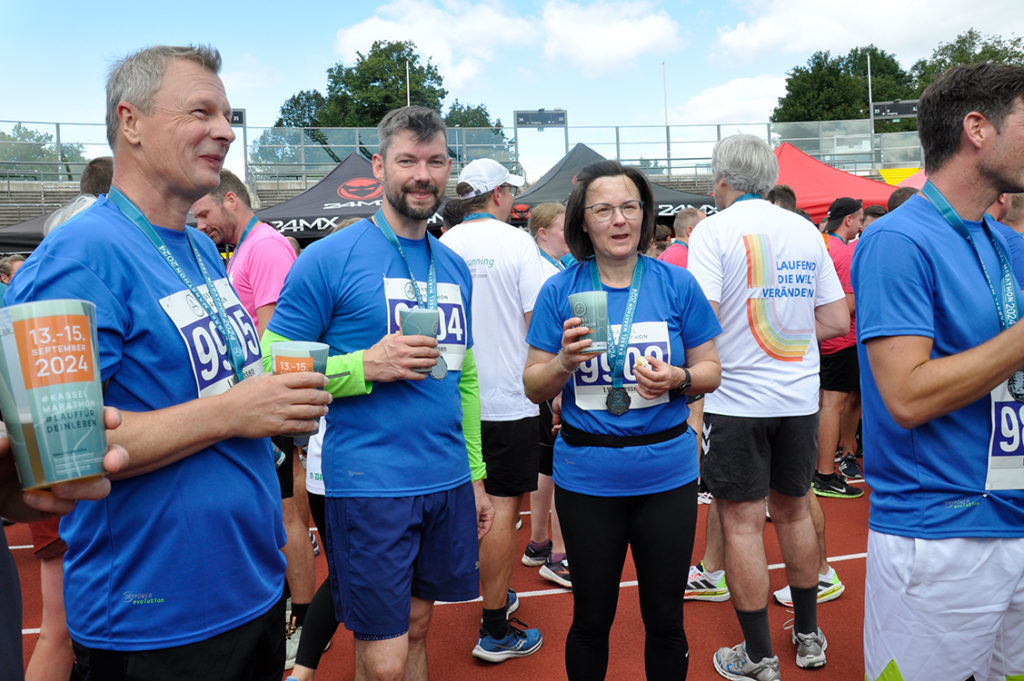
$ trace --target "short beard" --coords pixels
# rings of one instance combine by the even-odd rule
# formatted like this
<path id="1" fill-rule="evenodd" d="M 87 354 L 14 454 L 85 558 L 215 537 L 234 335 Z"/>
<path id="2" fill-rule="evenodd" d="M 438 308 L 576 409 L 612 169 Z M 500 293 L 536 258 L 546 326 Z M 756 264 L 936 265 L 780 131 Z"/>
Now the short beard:
<path id="1" fill-rule="evenodd" d="M 411 207 L 406 199 L 406 187 L 395 188 L 385 182 L 384 190 L 387 200 L 398 213 L 408 218 L 416 220 L 428 220 L 434 215 L 442 202 L 442 198 L 436 188 L 432 184 L 418 185 L 412 185 L 412 190 L 426 190 L 433 193 L 435 200 L 430 208 L 421 210 Z"/>

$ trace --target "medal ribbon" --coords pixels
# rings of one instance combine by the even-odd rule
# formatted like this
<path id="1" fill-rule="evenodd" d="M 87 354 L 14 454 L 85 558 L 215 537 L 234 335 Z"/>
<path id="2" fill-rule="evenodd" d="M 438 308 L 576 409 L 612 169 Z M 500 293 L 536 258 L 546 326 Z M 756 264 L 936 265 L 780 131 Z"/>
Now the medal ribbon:
<path id="1" fill-rule="evenodd" d="M 475 212 L 467 215 L 463 218 L 463 222 L 466 222 L 477 219 L 482 219 L 484 218 L 497 220 L 494 215 L 487 212 Z"/>
<path id="2" fill-rule="evenodd" d="M 762 199 L 762 198 L 759 194 L 753 193 L 748 192 L 738 197 L 734 200 L 734 203 L 747 200 Z"/>
<path id="3" fill-rule="evenodd" d="M 437 309 L 437 278 L 435 265 L 430 244 L 430 236 L 425 237 L 429 261 L 427 284 L 427 298 L 425 302 L 416 279 L 399 240 L 384 214 L 383 210 L 379 209 L 374 216 L 373 220 L 388 241 L 395 247 L 407 268 L 409 278 L 412 283 L 418 306 L 427 309 Z"/>
<path id="4" fill-rule="evenodd" d="M 614 340 L 610 320 L 608 326 L 608 351 L 611 368 L 613 389 L 623 387 L 624 369 L 631 329 L 638 301 L 644 266 L 644 258 L 639 256 L 635 265 L 631 283 L 620 329 L 618 340 Z M 594 291 L 603 291 L 596 262 L 592 258 L 588 265 L 590 270 Z"/>
<path id="5" fill-rule="evenodd" d="M 237 381 L 243 380 L 245 359 L 244 351 L 221 299 L 216 290 L 190 231 L 186 228 L 185 233 L 204 281 L 213 306 L 194 284 L 141 210 L 116 187 L 111 187 L 107 197 L 123 214 L 140 229 L 198 301 L 227 345 L 230 361 Z"/>
<path id="6" fill-rule="evenodd" d="M 563 270 L 567 268 L 561 261 L 548 254 L 542 249 L 538 245 L 538 250 L 540 254 L 543 258 L 549 262 L 559 270 Z"/>
<path id="7" fill-rule="evenodd" d="M 1000 265 L 1000 290 L 998 294 L 975 242 L 963 220 L 948 201 L 931 181 L 927 181 L 921 192 L 937 209 L 950 226 L 971 245 L 977 257 L 995 304 L 1001 327 L 1005 330 L 1017 322 L 1019 315 L 1017 292 L 1007 254 L 992 234 L 985 218 L 982 219 L 982 226 L 998 257 Z"/>
<path id="8" fill-rule="evenodd" d="M 230 273 L 234 260 L 244 241 L 258 221 L 258 218 L 254 215 L 247 224 L 239 241 L 232 251 L 227 267 L 228 272 Z"/>

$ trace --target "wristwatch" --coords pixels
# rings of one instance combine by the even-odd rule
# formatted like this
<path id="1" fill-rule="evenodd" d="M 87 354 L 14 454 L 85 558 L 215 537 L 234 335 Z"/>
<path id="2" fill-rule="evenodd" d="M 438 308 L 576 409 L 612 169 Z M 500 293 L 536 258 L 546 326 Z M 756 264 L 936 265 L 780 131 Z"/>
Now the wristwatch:
<path id="1" fill-rule="evenodd" d="M 691 374 L 687 367 L 682 367 L 684 374 L 684 380 L 677 386 L 669 391 L 673 396 L 683 395 L 691 388 Z"/>

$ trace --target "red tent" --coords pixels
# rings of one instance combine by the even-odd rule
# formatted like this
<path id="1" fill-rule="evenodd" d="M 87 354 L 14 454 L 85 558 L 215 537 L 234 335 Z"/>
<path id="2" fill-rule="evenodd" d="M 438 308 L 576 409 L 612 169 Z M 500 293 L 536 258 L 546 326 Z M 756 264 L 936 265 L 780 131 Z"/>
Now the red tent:
<path id="1" fill-rule="evenodd" d="M 797 195 L 797 207 L 805 210 L 816 224 L 824 218 L 831 203 L 837 198 L 844 196 L 862 200 L 864 206 L 873 205 L 885 206 L 894 188 L 888 184 L 857 176 L 832 167 L 813 158 L 789 143 L 782 143 L 774 152 L 779 162 L 779 176 L 777 182 L 791 186 Z"/>

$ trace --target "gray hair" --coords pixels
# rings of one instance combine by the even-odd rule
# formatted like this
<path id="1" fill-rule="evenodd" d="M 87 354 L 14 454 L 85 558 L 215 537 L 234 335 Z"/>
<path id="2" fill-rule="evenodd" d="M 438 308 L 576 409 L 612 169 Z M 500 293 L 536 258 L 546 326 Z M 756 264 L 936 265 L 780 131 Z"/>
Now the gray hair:
<path id="1" fill-rule="evenodd" d="M 723 179 L 728 186 L 737 191 L 764 195 L 772 189 L 776 182 L 778 174 L 778 162 L 768 145 L 759 136 L 740 134 L 721 139 L 714 147 L 711 170 L 714 184 Z"/>
<path id="2" fill-rule="evenodd" d="M 446 125 L 438 112 L 428 108 L 419 106 L 406 106 L 388 112 L 378 125 L 379 153 L 383 157 L 397 133 L 402 130 L 408 130 L 413 134 L 418 142 L 425 142 L 430 140 L 438 133 L 443 133 L 447 145 L 447 129 Z"/>
<path id="3" fill-rule="evenodd" d="M 147 115 L 151 113 L 154 99 L 159 90 L 167 63 L 173 59 L 189 60 L 217 74 L 222 66 L 219 52 L 211 46 L 191 45 L 187 46 L 156 46 L 142 49 L 115 62 L 109 71 L 107 83 L 107 111 L 106 118 L 108 143 L 114 148 L 119 126 L 117 109 L 120 102 L 126 101 L 137 107 Z"/>

